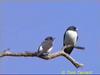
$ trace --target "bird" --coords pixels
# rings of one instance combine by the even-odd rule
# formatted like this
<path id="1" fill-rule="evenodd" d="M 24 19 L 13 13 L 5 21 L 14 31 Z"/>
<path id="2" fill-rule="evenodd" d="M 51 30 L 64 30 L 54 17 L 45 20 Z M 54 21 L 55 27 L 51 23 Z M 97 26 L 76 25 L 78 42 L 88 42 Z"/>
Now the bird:
<path id="1" fill-rule="evenodd" d="M 56 39 L 54 37 L 50 36 L 49 36 L 44 39 L 44 40 L 40 45 L 38 49 L 38 56 L 44 56 L 48 55 L 53 48 L 53 41 Z"/>
<path id="2" fill-rule="evenodd" d="M 68 46 L 68 45 L 72 47 L 66 48 L 65 47 L 64 52 L 68 54 L 72 54 L 71 53 L 73 50 L 73 48 L 82 49 L 86 49 L 84 47 L 76 46 L 76 44 L 78 40 L 79 36 L 78 35 L 78 29 L 74 26 L 69 26 L 66 30 L 64 34 L 63 41 L 63 46 Z"/>

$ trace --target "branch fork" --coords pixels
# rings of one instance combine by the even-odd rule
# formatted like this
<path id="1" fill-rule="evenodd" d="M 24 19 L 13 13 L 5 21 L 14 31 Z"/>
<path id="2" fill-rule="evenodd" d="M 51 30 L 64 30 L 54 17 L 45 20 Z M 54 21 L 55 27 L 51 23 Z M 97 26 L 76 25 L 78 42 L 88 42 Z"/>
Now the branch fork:
<path id="1" fill-rule="evenodd" d="M 38 52 L 26 52 L 28 51 L 21 53 L 19 53 L 11 52 L 10 49 L 5 50 L 2 52 L 0 52 L 0 57 L 12 56 L 13 57 L 36 57 L 46 60 L 50 60 L 55 58 L 58 57 L 62 56 L 69 60 L 76 68 L 83 67 L 83 64 L 78 63 L 77 61 L 68 54 L 64 52 L 64 49 L 67 48 L 72 47 L 70 46 L 65 47 L 67 46 L 64 47 L 59 51 L 55 53 L 52 53 L 46 56 L 38 56 Z"/>

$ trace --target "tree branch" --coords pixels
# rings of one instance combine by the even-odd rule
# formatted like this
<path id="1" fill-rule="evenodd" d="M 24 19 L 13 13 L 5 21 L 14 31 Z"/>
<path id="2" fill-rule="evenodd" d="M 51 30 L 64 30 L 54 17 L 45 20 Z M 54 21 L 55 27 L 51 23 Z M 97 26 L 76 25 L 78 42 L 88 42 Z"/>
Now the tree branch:
<path id="1" fill-rule="evenodd" d="M 38 56 L 38 52 L 24 52 L 24 53 L 15 53 L 15 52 L 12 52 L 10 50 L 7 50 L 0 53 L 0 57 L 5 57 L 5 56 L 13 56 L 13 57 L 38 57 L 45 60 L 55 59 L 53 59 L 60 56 L 62 56 L 68 59 L 75 67 L 78 68 L 83 66 L 83 64 L 78 63 L 76 60 L 74 59 L 70 55 L 64 52 L 64 48 L 66 48 L 66 47 L 63 47 L 63 49 L 60 51 L 55 53 L 52 53 L 46 56 Z M 67 48 L 68 48 L 68 47 Z"/>

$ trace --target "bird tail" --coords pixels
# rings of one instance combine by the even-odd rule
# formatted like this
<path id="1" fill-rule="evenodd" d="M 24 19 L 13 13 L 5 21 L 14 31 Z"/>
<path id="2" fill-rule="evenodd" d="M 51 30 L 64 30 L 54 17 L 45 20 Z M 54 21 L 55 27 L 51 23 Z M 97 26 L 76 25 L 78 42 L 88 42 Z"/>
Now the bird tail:
<path id="1" fill-rule="evenodd" d="M 75 46 L 74 48 L 82 50 L 86 49 L 84 48 L 86 47 Z"/>
<path id="2" fill-rule="evenodd" d="M 44 52 L 38 52 L 37 56 L 41 56 L 43 53 Z"/>
<path id="3" fill-rule="evenodd" d="M 37 56 L 46 56 L 50 53 L 48 52 L 44 52 L 40 51 L 42 52 L 38 52 Z"/>
<path id="4" fill-rule="evenodd" d="M 68 54 L 72 54 L 71 53 L 73 50 L 73 48 L 80 49 L 80 50 L 84 50 L 85 48 L 84 47 L 76 46 L 75 47 L 71 47 L 67 48 L 64 49 L 64 52 Z"/>

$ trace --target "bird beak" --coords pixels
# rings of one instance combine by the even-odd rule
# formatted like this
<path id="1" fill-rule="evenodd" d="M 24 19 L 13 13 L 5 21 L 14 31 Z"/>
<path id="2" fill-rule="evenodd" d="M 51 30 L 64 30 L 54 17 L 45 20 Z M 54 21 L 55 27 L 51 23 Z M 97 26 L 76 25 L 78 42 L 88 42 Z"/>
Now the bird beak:
<path id="1" fill-rule="evenodd" d="M 77 31 L 79 30 L 77 29 L 76 29 Z"/>

